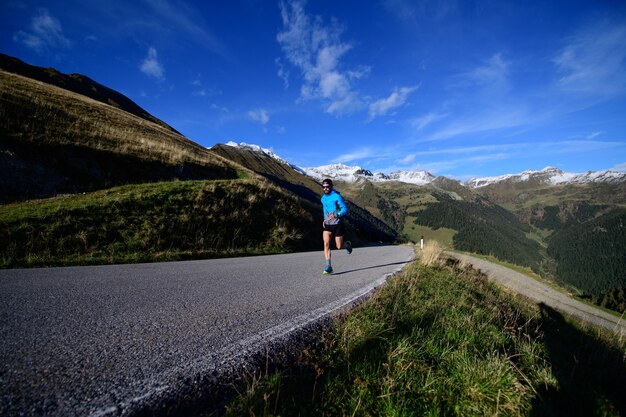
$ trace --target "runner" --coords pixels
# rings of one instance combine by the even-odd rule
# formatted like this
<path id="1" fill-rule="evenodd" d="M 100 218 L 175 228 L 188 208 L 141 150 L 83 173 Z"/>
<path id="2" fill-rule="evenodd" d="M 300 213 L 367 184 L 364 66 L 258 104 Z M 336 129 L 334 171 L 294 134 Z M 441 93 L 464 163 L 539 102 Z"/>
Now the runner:
<path id="1" fill-rule="evenodd" d="M 333 183 L 331 179 L 324 179 L 322 183 L 324 194 L 321 198 L 324 213 L 323 230 L 324 252 L 326 263 L 323 273 L 325 275 L 331 274 L 333 270 L 331 263 L 331 250 L 330 245 L 332 237 L 334 236 L 337 249 L 346 249 L 348 254 L 352 254 L 352 246 L 350 241 L 344 241 L 345 228 L 343 222 L 343 218 L 346 214 L 348 210 L 346 205 L 342 197 L 333 187 Z"/>

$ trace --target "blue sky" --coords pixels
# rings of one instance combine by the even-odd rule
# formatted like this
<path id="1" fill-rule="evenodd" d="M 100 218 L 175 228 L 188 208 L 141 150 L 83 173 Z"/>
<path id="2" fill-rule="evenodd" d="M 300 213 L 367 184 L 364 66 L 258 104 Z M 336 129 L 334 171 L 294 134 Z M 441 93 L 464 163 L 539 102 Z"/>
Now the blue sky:
<path id="1" fill-rule="evenodd" d="M 423 170 L 460 179 L 517 172 L 553 166 L 571 172 L 611 169 L 626 171 L 626 2 L 621 0 L 569 1 L 435 0 L 326 1 L 266 0 L 218 1 L 141 0 L 81 1 L 7 1 L 0 13 L 0 51 L 38 66 L 50 66 L 66 73 L 80 72 L 122 93 L 193 140 L 207 147 L 230 141 L 253 143 L 270 149 L 291 162 L 305 167 L 340 162 L 376 171 Z"/>

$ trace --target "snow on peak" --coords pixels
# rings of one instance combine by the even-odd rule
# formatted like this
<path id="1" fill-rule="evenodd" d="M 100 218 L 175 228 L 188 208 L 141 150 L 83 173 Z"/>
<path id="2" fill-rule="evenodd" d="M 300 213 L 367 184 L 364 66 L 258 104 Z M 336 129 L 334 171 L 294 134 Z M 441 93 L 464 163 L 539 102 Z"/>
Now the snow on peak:
<path id="1" fill-rule="evenodd" d="M 276 154 L 271 150 L 254 144 L 250 144 L 243 142 L 238 143 L 233 141 L 230 141 L 225 144 L 227 146 L 239 148 L 244 149 L 263 154 L 279 162 L 287 165 L 291 167 L 300 173 L 305 174 L 303 170 L 299 167 L 291 164 L 286 160 Z"/>
<path id="2" fill-rule="evenodd" d="M 617 183 L 626 180 L 626 173 L 611 171 L 597 171 L 595 172 L 589 171 L 585 173 L 568 173 L 553 167 L 547 167 L 539 171 L 528 170 L 518 174 L 509 174 L 500 176 L 477 178 L 471 179 L 464 184 L 471 188 L 479 188 L 506 181 L 519 182 L 525 182 L 533 180 L 546 184 L 551 185 L 584 184 L 604 182 L 609 183 Z"/>
<path id="3" fill-rule="evenodd" d="M 233 141 L 229 141 L 224 145 L 228 146 L 241 148 L 264 154 L 280 162 L 286 164 L 290 165 L 286 160 L 277 155 L 272 151 L 270 149 L 264 148 L 258 145 L 252 144 L 248 144 L 244 142 L 237 143 Z"/>
<path id="4" fill-rule="evenodd" d="M 430 184 L 435 178 L 433 175 L 425 171 L 397 171 L 389 174 L 389 180 L 402 182 L 420 185 Z"/>
<path id="5" fill-rule="evenodd" d="M 263 154 L 291 167 L 302 174 L 310 176 L 319 181 L 327 178 L 352 183 L 364 179 L 374 182 L 380 182 L 395 181 L 419 185 L 429 184 L 436 179 L 433 175 L 425 171 L 398 171 L 388 174 L 370 171 L 359 166 L 350 166 L 339 163 L 316 167 L 302 168 L 291 164 L 286 160 L 275 154 L 272 150 L 256 145 L 243 142 L 238 143 L 230 141 L 224 145 L 245 149 Z M 568 173 L 554 167 L 547 167 L 540 170 L 527 170 L 517 174 L 513 174 L 476 178 L 466 181 L 463 185 L 470 188 L 480 188 L 506 181 L 515 182 L 524 182 L 533 181 L 548 185 L 587 184 L 594 183 L 618 183 L 626 181 L 626 173 L 608 170 L 602 171 L 588 171 L 584 173 Z"/>
<path id="6" fill-rule="evenodd" d="M 424 171 L 398 171 L 387 175 L 381 172 L 372 172 L 359 166 L 349 166 L 342 164 L 332 164 L 318 167 L 303 168 L 306 174 L 320 181 L 327 178 L 349 182 L 355 182 L 362 178 L 375 182 L 396 181 L 414 184 L 423 185 L 428 184 L 433 181 L 435 177 Z"/>

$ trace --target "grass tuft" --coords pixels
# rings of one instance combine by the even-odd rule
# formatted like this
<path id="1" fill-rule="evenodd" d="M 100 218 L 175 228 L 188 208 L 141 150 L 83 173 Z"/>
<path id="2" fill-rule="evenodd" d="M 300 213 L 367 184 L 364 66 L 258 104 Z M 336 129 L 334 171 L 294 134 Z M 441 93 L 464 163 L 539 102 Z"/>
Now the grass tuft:
<path id="1" fill-rule="evenodd" d="M 423 262 L 432 262 L 433 267 L 415 262 L 394 278 L 374 296 L 337 325 L 318 348 L 305 351 L 298 365 L 254 380 L 254 385 L 230 404 L 226 414 L 230 416 L 365 416 L 376 415 L 403 416 L 426 415 L 438 416 L 531 415 L 619 415 L 626 405 L 621 389 L 626 381 L 625 344 L 602 332 L 589 333 L 545 306 L 537 306 L 503 292 L 476 271 L 445 265 L 434 249 Z M 593 394 L 588 394 L 590 383 L 595 385 Z"/>
<path id="2" fill-rule="evenodd" d="M 441 264 L 444 250 L 438 242 L 434 240 L 432 240 L 425 244 L 423 250 L 419 250 L 418 253 L 421 263 L 427 266 L 435 266 Z"/>

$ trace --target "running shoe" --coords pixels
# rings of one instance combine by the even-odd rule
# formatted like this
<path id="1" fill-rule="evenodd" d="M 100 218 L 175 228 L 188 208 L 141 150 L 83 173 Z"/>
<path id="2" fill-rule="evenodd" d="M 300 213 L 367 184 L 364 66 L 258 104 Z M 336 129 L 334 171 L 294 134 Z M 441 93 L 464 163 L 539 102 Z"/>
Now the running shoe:
<path id="1" fill-rule="evenodd" d="M 352 252 L 352 246 L 351 241 L 346 241 L 346 250 L 348 254 L 351 254 Z"/>
<path id="2" fill-rule="evenodd" d="M 329 265 L 327 265 L 324 270 L 323 273 L 323 275 L 328 275 L 333 273 L 333 268 Z"/>

